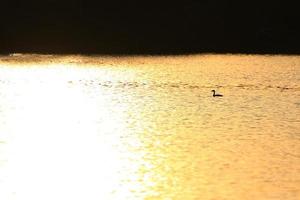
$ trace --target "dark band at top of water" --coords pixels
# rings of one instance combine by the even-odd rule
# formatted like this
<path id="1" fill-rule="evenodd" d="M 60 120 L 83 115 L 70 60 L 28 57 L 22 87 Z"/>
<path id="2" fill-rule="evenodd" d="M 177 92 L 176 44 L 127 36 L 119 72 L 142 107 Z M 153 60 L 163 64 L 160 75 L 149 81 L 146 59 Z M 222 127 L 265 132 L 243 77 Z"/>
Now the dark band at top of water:
<path id="1" fill-rule="evenodd" d="M 0 20 L 2 18 L 0 36 L 0 53 L 4 54 L 16 52 L 29 53 L 49 53 L 68 54 L 72 53 L 89 54 L 170 54 L 207 53 L 223 53 L 300 54 L 300 30 L 298 25 L 300 17 L 297 2 L 285 1 L 272 1 L 272 3 L 255 0 L 244 2 L 231 0 L 221 1 L 158 1 L 123 1 L 101 1 L 91 0 L 87 1 L 77 0 L 47 0 L 42 3 L 36 0 L 26 1 L 7 1 L 1 5 Z"/>

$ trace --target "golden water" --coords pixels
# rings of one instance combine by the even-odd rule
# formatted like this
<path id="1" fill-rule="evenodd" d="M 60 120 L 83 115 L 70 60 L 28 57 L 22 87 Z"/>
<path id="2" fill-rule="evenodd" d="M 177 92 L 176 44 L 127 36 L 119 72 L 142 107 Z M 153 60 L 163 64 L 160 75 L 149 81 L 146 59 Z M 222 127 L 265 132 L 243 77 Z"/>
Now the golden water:
<path id="1" fill-rule="evenodd" d="M 143 199 L 214 200 L 233 200 L 274 199 L 295 200 L 300 198 L 300 56 L 213 55 L 154 57 L 47 56 L 20 54 L 0 57 L 0 200 L 7 200 L 49 200 L 81 200 L 118 199 L 139 200 Z M 212 97 L 212 88 L 225 96 L 221 98 Z"/>

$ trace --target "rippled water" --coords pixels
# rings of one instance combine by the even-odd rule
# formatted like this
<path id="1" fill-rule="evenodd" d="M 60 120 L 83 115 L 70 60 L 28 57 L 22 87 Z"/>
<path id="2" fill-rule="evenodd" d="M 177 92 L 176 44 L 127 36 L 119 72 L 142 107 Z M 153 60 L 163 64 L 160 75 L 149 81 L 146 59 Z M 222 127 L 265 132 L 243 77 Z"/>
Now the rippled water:
<path id="1" fill-rule="evenodd" d="M 300 56 L 213 55 L 178 56 L 160 57 L 105 57 L 20 55 L 0 56 L 0 199 L 29 199 L 33 200 L 42 199 L 109 199 L 166 199 L 207 200 L 300 199 Z M 212 88 L 225 96 L 221 98 L 212 97 Z"/>

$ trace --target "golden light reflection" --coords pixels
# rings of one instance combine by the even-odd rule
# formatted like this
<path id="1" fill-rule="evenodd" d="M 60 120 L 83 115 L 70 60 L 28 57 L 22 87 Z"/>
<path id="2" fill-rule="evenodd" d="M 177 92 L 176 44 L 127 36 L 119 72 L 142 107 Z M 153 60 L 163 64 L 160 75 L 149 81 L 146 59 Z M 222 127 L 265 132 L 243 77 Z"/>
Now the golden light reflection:
<path id="1" fill-rule="evenodd" d="M 71 81 L 77 81 L 91 78 L 94 74 L 72 73 L 69 66 L 59 66 L 46 68 L 31 66 L 31 68 L 18 69 L 17 73 L 7 69 L 1 71 L 5 73 L 5 79 L 16 82 L 7 85 L 2 91 L 6 96 L 1 100 L 6 118 L 7 125 L 1 128 L 1 132 L 9 136 L 5 140 L 8 147 L 8 161 L 5 168 L 9 171 L 4 179 L 6 188 L 4 197 L 16 199 L 124 199 L 127 195 L 129 199 L 133 185 L 129 183 L 122 183 L 125 175 L 131 175 L 131 179 L 135 179 L 137 167 L 130 161 L 123 158 L 129 158 L 131 153 L 122 144 L 121 137 L 128 135 L 124 115 L 127 109 L 126 105 L 110 104 L 113 96 L 100 90 L 97 91 L 97 97 L 90 96 L 89 89 L 83 85 L 77 86 L 72 85 Z M 116 191 L 122 195 L 117 195 Z"/>
<path id="2" fill-rule="evenodd" d="M 75 199 L 131 199 L 247 199 L 270 199 L 274 198 L 297 199 L 299 195 L 299 141 L 296 133 L 299 127 L 297 97 L 299 97 L 299 85 L 296 73 L 299 58 L 288 59 L 291 63 L 287 63 L 287 58 L 276 58 L 212 55 L 208 56 L 178 57 L 97 58 L 91 57 L 41 57 L 32 55 L 27 62 L 25 57 L 20 56 L 21 62 L 14 58 L 0 61 L 0 189 L 0 199 Z M 225 97 L 220 99 L 212 98 L 210 92 L 213 86 L 221 90 Z M 254 64 L 245 67 L 246 61 Z M 272 71 L 269 64 L 276 66 Z"/>

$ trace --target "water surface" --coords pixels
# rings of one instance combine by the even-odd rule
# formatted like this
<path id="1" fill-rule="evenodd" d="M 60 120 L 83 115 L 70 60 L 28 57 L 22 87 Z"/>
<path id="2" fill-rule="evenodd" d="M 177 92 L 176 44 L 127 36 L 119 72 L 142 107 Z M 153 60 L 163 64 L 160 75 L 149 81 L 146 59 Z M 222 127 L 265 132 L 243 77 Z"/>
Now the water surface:
<path id="1" fill-rule="evenodd" d="M 50 199 L 128 199 L 133 200 L 150 199 L 207 200 L 300 199 L 300 56 L 217 55 L 172 56 L 162 57 L 125 57 L 30 55 L 17 54 L 0 58 L 0 199 Z M 224 98 L 213 98 L 211 92 L 212 88 L 223 94 Z"/>

